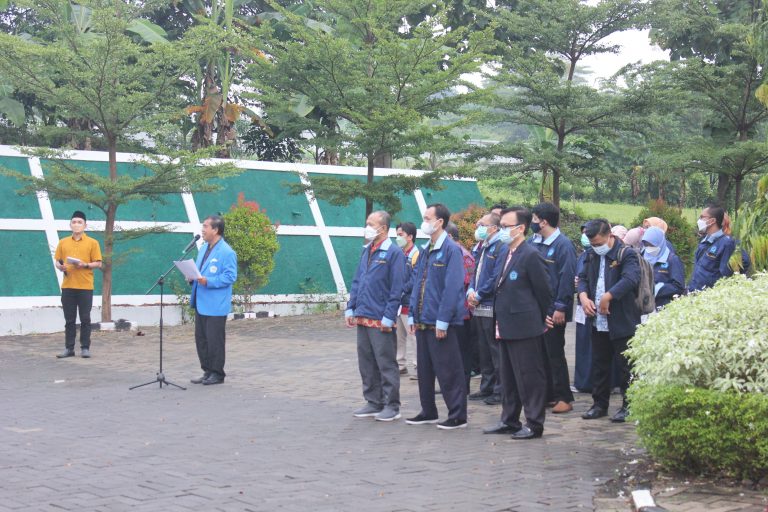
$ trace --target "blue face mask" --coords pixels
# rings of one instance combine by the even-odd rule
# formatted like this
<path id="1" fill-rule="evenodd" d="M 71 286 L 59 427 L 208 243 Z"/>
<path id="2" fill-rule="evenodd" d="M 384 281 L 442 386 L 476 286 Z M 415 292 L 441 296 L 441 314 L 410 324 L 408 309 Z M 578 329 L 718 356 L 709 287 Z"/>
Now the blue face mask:
<path id="1" fill-rule="evenodd" d="M 585 233 L 582 233 L 581 238 L 580 240 L 582 245 L 585 249 L 590 247 L 590 244 L 589 239 Z"/>
<path id="2" fill-rule="evenodd" d="M 508 228 L 502 228 L 499 232 L 499 241 L 503 244 L 509 244 L 512 240 L 510 233 L 511 227 L 506 227 Z"/>
<path id="3" fill-rule="evenodd" d="M 482 241 L 486 240 L 488 235 L 487 230 L 487 226 L 478 226 L 475 231 L 475 236 L 476 240 L 481 241 Z"/>
<path id="4" fill-rule="evenodd" d="M 610 250 L 610 246 L 606 243 L 606 244 L 599 246 L 593 246 L 594 251 L 597 255 L 602 256 L 606 255 Z"/>

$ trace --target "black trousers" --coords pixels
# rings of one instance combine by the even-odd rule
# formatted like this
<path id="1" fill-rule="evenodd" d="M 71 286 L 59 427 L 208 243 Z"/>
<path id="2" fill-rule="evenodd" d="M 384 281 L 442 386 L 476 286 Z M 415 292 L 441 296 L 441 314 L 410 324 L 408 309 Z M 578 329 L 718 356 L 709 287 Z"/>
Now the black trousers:
<path id="1" fill-rule="evenodd" d="M 201 315 L 196 310 L 195 321 L 195 338 L 197 351 L 202 370 L 209 373 L 217 374 L 222 377 L 226 375 L 224 371 L 225 357 L 225 328 L 227 316 L 211 316 Z"/>
<path id="2" fill-rule="evenodd" d="M 467 420 L 467 399 L 466 386 L 464 380 L 464 371 L 457 334 L 455 326 L 449 326 L 446 338 L 437 340 L 435 330 L 416 330 L 417 343 L 418 379 L 419 393 L 422 413 L 429 418 L 438 418 L 438 413 L 435 400 L 435 378 L 436 376 L 449 413 L 449 419 Z"/>
<path id="3" fill-rule="evenodd" d="M 630 365 L 624 353 L 627 349 L 627 345 L 630 338 L 628 337 L 611 340 L 608 332 L 603 332 L 592 329 L 592 365 L 593 401 L 595 405 L 607 409 L 609 405 L 611 386 L 611 374 L 612 364 L 616 364 L 620 375 L 619 387 L 624 398 L 629 385 L 630 375 Z"/>
<path id="4" fill-rule="evenodd" d="M 464 372 L 464 376 L 467 394 L 469 394 L 471 375 L 473 348 L 475 340 L 471 323 L 471 318 L 464 321 L 464 326 L 456 326 L 457 334 Z"/>
<path id="5" fill-rule="evenodd" d="M 499 344 L 495 338 L 495 325 L 493 317 L 484 317 L 476 316 L 472 319 L 477 333 L 480 367 L 482 376 L 479 391 L 484 394 L 491 395 L 501 395 L 501 386 L 499 380 Z"/>
<path id="6" fill-rule="evenodd" d="M 563 401 L 566 402 L 574 402 L 574 397 L 570 389 L 570 381 L 565 352 L 565 334 L 566 324 L 547 329 L 544 335 L 545 360 L 546 364 L 545 367 L 547 378 L 547 400 L 553 402 Z"/>
<path id="7" fill-rule="evenodd" d="M 80 319 L 80 342 L 81 348 L 89 349 L 91 341 L 91 313 L 93 298 L 93 290 L 88 290 L 65 288 L 62 291 L 61 299 L 65 320 L 65 346 L 67 349 L 74 350 L 76 337 L 76 323 L 78 312 Z"/>
<path id="8" fill-rule="evenodd" d="M 499 375 L 502 388 L 502 411 L 500 421 L 508 425 L 517 428 L 521 427 L 520 417 L 523 407 L 525 410 L 526 424 L 533 432 L 543 432 L 545 416 L 546 398 L 546 375 L 544 365 L 543 346 L 544 342 L 541 335 L 537 337 L 518 340 L 499 340 L 500 356 Z"/>

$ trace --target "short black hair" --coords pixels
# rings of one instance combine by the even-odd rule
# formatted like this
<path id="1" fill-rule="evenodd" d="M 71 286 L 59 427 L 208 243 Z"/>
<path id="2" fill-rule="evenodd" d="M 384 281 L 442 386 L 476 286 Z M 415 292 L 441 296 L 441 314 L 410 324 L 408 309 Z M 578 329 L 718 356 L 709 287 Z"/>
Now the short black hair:
<path id="1" fill-rule="evenodd" d="M 415 240 L 417 235 L 417 229 L 414 223 L 408 222 L 404 222 L 397 225 L 395 229 L 400 229 L 408 235 L 412 237 L 413 240 Z"/>
<path id="2" fill-rule="evenodd" d="M 531 211 L 524 207 L 518 206 L 514 206 L 502 210 L 501 215 L 503 216 L 508 213 L 512 212 L 516 213 L 517 222 L 524 225 L 524 230 L 523 235 L 527 234 L 529 228 L 532 220 L 532 215 Z"/>
<path id="3" fill-rule="evenodd" d="M 86 221 L 87 223 L 85 213 L 79 210 L 76 211 L 72 213 L 71 219 L 76 218 L 81 218 L 85 224 Z"/>
<path id="4" fill-rule="evenodd" d="M 460 236 L 458 227 L 455 223 L 451 222 L 449 222 L 445 229 L 449 236 L 454 240 L 458 242 Z"/>
<path id="5" fill-rule="evenodd" d="M 544 202 L 537 205 L 532 209 L 532 213 L 537 216 L 541 220 L 546 220 L 551 227 L 555 228 L 559 226 L 560 210 L 557 206 L 550 202 Z"/>
<path id="6" fill-rule="evenodd" d="M 585 226 L 585 233 L 590 240 L 597 235 L 611 235 L 611 226 L 608 220 L 603 218 L 599 218 L 588 221 Z"/>
<path id="7" fill-rule="evenodd" d="M 508 205 L 504 202 L 500 203 L 498 203 L 493 205 L 489 210 L 490 211 L 492 211 L 496 209 L 500 209 L 502 210 L 507 209 Z"/>
<path id="8" fill-rule="evenodd" d="M 443 230 L 447 227 L 450 220 L 451 213 L 445 205 L 441 203 L 434 203 L 427 206 L 427 209 L 431 208 L 435 208 L 435 214 L 436 218 L 443 220 Z"/>
<path id="9" fill-rule="evenodd" d="M 224 236 L 225 228 L 225 224 L 224 220 L 221 216 L 217 215 L 210 215 L 203 220 L 209 220 L 211 228 L 216 229 L 219 236 Z"/>
<path id="10" fill-rule="evenodd" d="M 721 228 L 725 217 L 725 213 L 726 213 L 724 208 L 717 204 L 710 204 L 706 206 L 707 213 L 715 219 L 717 226 Z"/>

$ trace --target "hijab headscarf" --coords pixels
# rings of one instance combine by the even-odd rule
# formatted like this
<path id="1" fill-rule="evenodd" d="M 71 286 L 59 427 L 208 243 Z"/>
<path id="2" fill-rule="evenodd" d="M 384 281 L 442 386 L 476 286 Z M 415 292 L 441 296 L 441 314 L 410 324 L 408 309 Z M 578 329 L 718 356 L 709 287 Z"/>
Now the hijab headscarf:
<path id="1" fill-rule="evenodd" d="M 624 238 L 623 242 L 627 245 L 638 249 L 642 247 L 641 241 L 645 230 L 641 227 L 637 227 L 629 230 Z"/>
<path id="2" fill-rule="evenodd" d="M 612 227 L 611 232 L 613 235 L 623 241 L 628 231 L 626 227 L 622 225 L 617 225 Z"/>
<path id="3" fill-rule="evenodd" d="M 644 257 L 652 266 L 658 261 L 665 258 L 669 252 L 664 233 L 660 228 L 654 226 L 647 229 L 642 237 L 642 241 L 646 242 L 654 247 L 660 248 L 660 251 L 655 255 L 649 254 L 647 250 L 642 251 Z"/>
<path id="4" fill-rule="evenodd" d="M 658 217 L 649 217 L 643 221 L 643 227 L 647 229 L 647 228 L 652 227 L 656 227 L 661 229 L 663 233 L 666 233 L 668 229 L 667 223 L 662 219 Z"/>

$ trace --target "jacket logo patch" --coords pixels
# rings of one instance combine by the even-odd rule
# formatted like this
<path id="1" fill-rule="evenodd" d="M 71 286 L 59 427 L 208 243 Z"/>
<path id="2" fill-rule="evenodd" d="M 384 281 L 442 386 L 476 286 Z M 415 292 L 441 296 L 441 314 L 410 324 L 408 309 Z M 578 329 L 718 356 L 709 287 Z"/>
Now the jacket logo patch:
<path id="1" fill-rule="evenodd" d="M 717 246 L 712 246 L 708 251 L 708 253 L 713 254 L 713 255 L 717 253 Z"/>
<path id="2" fill-rule="evenodd" d="M 518 273 L 514 270 L 510 272 L 509 277 L 510 280 L 517 280 L 518 276 Z"/>
<path id="3" fill-rule="evenodd" d="M 547 253 L 547 257 L 551 257 L 550 258 L 554 255 L 555 251 L 555 249 L 554 248 L 550 248 Z"/>
<path id="4" fill-rule="evenodd" d="M 668 262 L 665 262 L 661 264 L 661 268 L 663 269 L 667 269 L 669 266 Z"/>
<path id="5" fill-rule="evenodd" d="M 209 268 L 210 272 L 212 273 L 216 273 L 218 269 L 215 265 L 211 265 Z"/>
<path id="6" fill-rule="evenodd" d="M 612 261 L 610 265 L 610 268 L 615 268 L 619 266 L 619 262 L 617 261 Z"/>
<path id="7" fill-rule="evenodd" d="M 436 256 L 436 259 L 440 260 L 441 259 L 443 254 L 441 250 Z"/>

